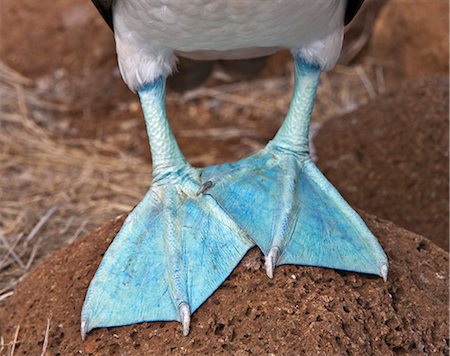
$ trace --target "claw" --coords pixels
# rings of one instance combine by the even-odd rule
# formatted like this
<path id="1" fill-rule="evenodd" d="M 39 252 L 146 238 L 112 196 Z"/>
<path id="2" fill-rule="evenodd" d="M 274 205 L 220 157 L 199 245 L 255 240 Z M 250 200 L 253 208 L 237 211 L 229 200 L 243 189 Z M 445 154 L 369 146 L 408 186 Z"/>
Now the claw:
<path id="1" fill-rule="evenodd" d="M 179 320 L 182 324 L 183 330 L 183 336 L 187 336 L 189 332 L 190 326 L 190 308 L 188 304 L 186 303 L 181 303 L 179 307 Z"/>
<path id="2" fill-rule="evenodd" d="M 380 272 L 382 277 L 385 283 L 386 281 L 387 283 L 388 270 L 388 266 L 385 264 L 383 264 L 380 269 Z"/>
<path id="3" fill-rule="evenodd" d="M 268 255 L 265 258 L 265 262 L 266 272 L 269 278 L 273 278 L 273 272 L 277 262 L 280 255 L 280 251 L 279 247 L 275 246 L 273 246 L 270 250 Z"/>
<path id="4" fill-rule="evenodd" d="M 88 329 L 88 325 L 86 320 L 82 320 L 80 329 L 81 335 L 82 340 L 84 341 L 89 330 Z"/>
<path id="5" fill-rule="evenodd" d="M 207 180 L 209 181 L 204 182 L 200 187 L 196 194 L 197 196 L 204 193 L 213 186 L 213 182 L 211 180 Z"/>

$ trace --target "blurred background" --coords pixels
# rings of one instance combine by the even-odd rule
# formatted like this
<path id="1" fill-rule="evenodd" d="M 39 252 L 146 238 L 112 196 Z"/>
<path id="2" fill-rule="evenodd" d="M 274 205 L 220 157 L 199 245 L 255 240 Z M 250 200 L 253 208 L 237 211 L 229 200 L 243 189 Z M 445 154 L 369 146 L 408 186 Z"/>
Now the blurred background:
<path id="1" fill-rule="evenodd" d="M 139 100 L 123 83 L 118 70 L 112 33 L 89 0 L 1 0 L 0 118 L 0 302 L 11 296 L 15 285 L 34 264 L 51 252 L 110 219 L 129 212 L 147 190 L 151 175 L 149 151 Z M 448 251 L 448 18 L 449 8 L 447 0 L 366 0 L 365 5 L 347 30 L 342 58 L 334 70 L 322 76 L 314 113 L 312 126 L 313 154 L 321 169 L 352 205 L 427 237 Z M 293 65 L 289 52 L 280 52 L 270 57 L 243 61 L 194 62 L 181 59 L 177 73 L 169 79 L 167 102 L 170 121 L 183 151 L 192 164 L 202 166 L 240 159 L 261 148 L 276 132 L 288 108 L 293 84 Z"/>

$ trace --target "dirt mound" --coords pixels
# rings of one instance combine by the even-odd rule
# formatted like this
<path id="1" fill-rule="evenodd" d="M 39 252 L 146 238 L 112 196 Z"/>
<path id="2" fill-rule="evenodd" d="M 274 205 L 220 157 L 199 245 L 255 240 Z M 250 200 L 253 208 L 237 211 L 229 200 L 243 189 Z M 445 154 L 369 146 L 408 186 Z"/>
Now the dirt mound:
<path id="1" fill-rule="evenodd" d="M 210 354 L 217 352 L 244 354 L 252 353 L 261 354 L 271 353 L 288 354 L 296 353 L 333 354 L 346 352 L 360 354 L 376 351 L 382 353 L 393 351 L 414 352 L 448 352 L 448 254 L 424 238 L 375 217 L 363 215 L 369 226 L 379 238 L 389 257 L 391 266 L 388 282 L 384 283 L 381 278 L 310 267 L 284 266 L 277 269 L 273 281 L 265 276 L 261 254 L 253 249 L 224 284 L 193 316 L 191 334 L 183 338 L 178 323 L 145 323 L 125 327 L 93 330 L 83 343 L 79 336 L 80 313 L 86 289 L 107 247 L 123 222 L 123 218 L 119 218 L 77 241 L 40 264 L 20 285 L 0 313 L 2 319 L 0 334 L 10 343 L 17 336 L 15 354 L 38 355 L 43 348 L 47 323 L 49 321 L 47 354 L 60 355 L 86 354 L 90 355 L 192 353 Z"/>
<path id="2" fill-rule="evenodd" d="M 448 75 L 449 67 L 448 57 L 449 53 L 449 5 L 448 1 L 434 0 L 418 1 L 390 0 L 382 10 L 377 20 L 373 31 L 372 44 L 368 54 L 384 64 L 384 73 L 388 87 L 399 84 L 406 79 L 414 79 L 429 75 Z"/>
<path id="3" fill-rule="evenodd" d="M 52 94 L 61 99 L 73 98 L 75 104 L 90 98 L 94 101 L 101 99 L 107 94 L 111 96 L 126 97 L 129 92 L 118 76 L 113 74 L 116 66 L 115 49 L 113 35 L 90 1 L 75 2 L 70 0 L 61 0 L 57 1 L 47 0 L 24 0 L 19 2 L 12 0 L 3 0 L 2 5 L 2 24 L 4 29 L 8 29 L 8 35 L 3 37 L 0 46 L 3 61 L 22 74 L 36 81 L 36 85 L 48 94 Z"/>
<path id="4" fill-rule="evenodd" d="M 448 194 L 449 190 L 448 176 L 449 164 L 448 150 L 449 146 L 448 99 L 449 91 L 447 78 L 429 78 L 415 83 L 407 83 L 397 91 L 379 98 L 354 112 L 326 122 L 315 139 L 316 153 L 319 158 L 318 166 L 351 204 L 429 238 L 440 246 L 448 250 L 449 222 Z"/>

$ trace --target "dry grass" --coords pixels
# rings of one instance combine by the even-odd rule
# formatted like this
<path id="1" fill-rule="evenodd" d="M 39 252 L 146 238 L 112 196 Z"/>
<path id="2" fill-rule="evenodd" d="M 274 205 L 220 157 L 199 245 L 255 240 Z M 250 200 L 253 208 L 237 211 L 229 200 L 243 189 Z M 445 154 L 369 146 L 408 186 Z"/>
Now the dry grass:
<path id="1" fill-rule="evenodd" d="M 4 65 L 0 64 L 0 224 L 0 304 L 14 293 L 14 287 L 37 261 L 56 248 L 68 243 L 111 218 L 129 211 L 146 191 L 151 175 L 151 166 L 141 158 L 117 149 L 114 145 L 95 139 L 69 139 L 58 131 L 56 116 L 68 113 L 69 107 L 44 100 L 36 94 L 31 86 L 31 82 Z M 240 109 L 256 110 L 257 115 L 279 116 L 288 107 L 293 76 L 277 78 L 270 78 L 194 90 L 181 95 L 172 94 L 168 98 L 169 105 L 182 105 L 194 101 L 208 107 L 213 105 L 220 110 L 236 112 Z M 352 110 L 384 90 L 382 69 L 368 58 L 363 66 L 338 66 L 333 73 L 323 75 L 316 102 L 315 121 L 322 122 L 331 117 Z M 226 128 L 209 129 L 201 132 L 179 131 L 180 135 L 194 137 L 209 136 L 221 139 L 245 135 L 247 130 L 235 126 Z M 196 157 L 195 162 L 211 163 L 203 157 Z"/>
<path id="2" fill-rule="evenodd" d="M 188 91 L 182 94 L 170 94 L 166 100 L 173 105 L 184 105 L 195 100 L 201 100 L 206 107 L 214 107 L 223 103 L 220 111 L 233 111 L 237 108 L 249 108 L 256 111 L 259 116 L 268 116 L 272 119 L 287 110 L 290 101 L 294 78 L 293 73 L 293 61 L 286 63 L 290 70 L 291 76 L 257 79 L 249 81 L 226 84 L 214 87 L 202 87 Z M 372 99 L 377 95 L 385 92 L 385 87 L 383 71 L 383 64 L 373 58 L 365 57 L 363 62 L 355 65 L 337 65 L 332 72 L 327 72 L 322 74 L 315 104 L 314 121 L 323 122 L 332 117 L 351 111 Z M 225 75 L 215 72 L 217 76 L 223 79 Z M 196 137 L 202 134 L 197 132 Z"/>
<path id="3" fill-rule="evenodd" d="M 30 82 L 2 65 L 1 70 L 0 95 L 2 99 L 0 109 L 0 190 L 1 194 L 0 215 L 0 301 L 10 296 L 16 284 L 35 262 L 55 247 L 67 243 L 111 217 L 130 210 L 144 191 L 150 180 L 150 167 L 140 159 L 124 155 L 112 146 L 96 140 L 88 141 L 83 139 L 72 141 L 52 135 L 51 130 L 43 130 L 36 122 L 39 115 L 51 116 L 55 111 L 66 110 L 63 106 L 45 102 L 36 97 L 27 86 Z"/>

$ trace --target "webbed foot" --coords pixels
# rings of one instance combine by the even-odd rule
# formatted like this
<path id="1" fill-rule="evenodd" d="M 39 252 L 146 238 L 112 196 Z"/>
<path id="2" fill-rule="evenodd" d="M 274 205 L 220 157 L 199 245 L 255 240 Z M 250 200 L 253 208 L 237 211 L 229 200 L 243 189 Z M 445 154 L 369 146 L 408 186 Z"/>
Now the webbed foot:
<path id="1" fill-rule="evenodd" d="M 388 267 L 386 255 L 376 239 L 358 215 L 345 201 L 321 173 L 306 153 L 296 153 L 270 145 L 266 149 L 242 161 L 225 166 L 207 167 L 202 175 L 202 180 L 211 185 L 205 193 L 211 195 L 233 218 L 242 227 L 261 249 L 266 257 L 265 263 L 267 275 L 272 279 L 275 266 L 283 264 L 295 264 L 325 267 L 378 275 L 386 279 Z"/>
<path id="2" fill-rule="evenodd" d="M 242 227 L 261 249 L 266 257 L 266 270 L 269 277 L 273 277 L 274 268 L 281 264 L 297 264 L 326 267 L 373 274 L 387 278 L 388 266 L 387 257 L 378 242 L 355 211 L 351 208 L 321 173 L 310 159 L 308 141 L 310 120 L 315 96 L 320 74 L 319 66 L 296 56 L 296 83 L 290 109 L 282 126 L 272 141 L 262 151 L 239 162 L 213 167 L 206 168 L 202 174 L 203 194 L 210 194 L 233 218 Z"/>
<path id="3" fill-rule="evenodd" d="M 144 198 L 130 214 L 106 253 L 88 290 L 82 312 L 82 323 L 81 330 L 83 338 L 92 328 L 124 325 L 148 321 L 162 321 L 177 320 L 182 323 L 184 336 L 189 332 L 190 315 L 218 288 L 253 244 L 242 231 L 210 195 L 197 195 L 200 188 L 200 178 L 197 170 L 188 167 L 183 171 L 179 171 L 165 177 L 154 183 Z"/>

